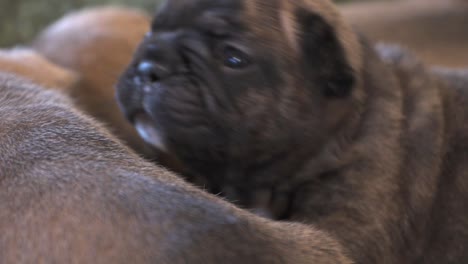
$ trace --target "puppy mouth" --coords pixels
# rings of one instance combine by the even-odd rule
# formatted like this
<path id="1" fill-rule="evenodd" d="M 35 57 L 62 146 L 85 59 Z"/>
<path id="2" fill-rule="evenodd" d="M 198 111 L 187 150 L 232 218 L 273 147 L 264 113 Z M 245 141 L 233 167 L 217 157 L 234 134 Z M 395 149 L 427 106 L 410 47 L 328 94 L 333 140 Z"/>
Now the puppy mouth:
<path id="1" fill-rule="evenodd" d="M 167 152 L 167 148 L 162 131 L 155 126 L 154 125 L 155 121 L 147 114 L 142 112 L 135 115 L 134 119 L 134 126 L 142 139 L 148 144 L 154 147 L 163 152 Z"/>

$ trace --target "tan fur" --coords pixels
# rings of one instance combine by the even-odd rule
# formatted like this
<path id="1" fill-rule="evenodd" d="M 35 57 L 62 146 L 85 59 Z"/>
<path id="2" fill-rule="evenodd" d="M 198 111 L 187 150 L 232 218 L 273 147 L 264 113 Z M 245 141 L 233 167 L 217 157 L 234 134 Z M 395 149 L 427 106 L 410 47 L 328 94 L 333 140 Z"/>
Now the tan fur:
<path id="1" fill-rule="evenodd" d="M 17 48 L 0 50 L 0 71 L 16 74 L 24 77 L 45 87 L 58 89 L 64 91 L 64 92 L 72 88 L 78 81 L 78 76 L 73 72 L 54 64 L 33 50 L 26 48 L 21 48 Z"/>
<path id="2" fill-rule="evenodd" d="M 38 263 L 95 263 L 99 264 L 122 263 L 159 263 L 163 264 L 194 263 L 285 263 L 350 264 L 337 244 L 328 235 L 305 225 L 267 221 L 238 209 L 218 198 L 207 194 L 185 183 L 167 171 L 144 161 L 120 143 L 101 126 L 74 108 L 68 99 L 54 91 L 48 91 L 12 75 L 0 74 L 0 199 L 0 262 L 21 264 Z"/>
<path id="3" fill-rule="evenodd" d="M 115 100 L 114 85 L 123 69 L 129 62 L 137 45 L 149 29 L 150 18 L 142 12 L 131 9 L 116 7 L 95 7 L 70 14 L 59 20 L 45 29 L 33 43 L 33 47 L 54 63 L 77 72 L 81 79 L 79 84 L 70 90 L 70 94 L 82 109 L 106 124 L 114 134 L 140 153 L 149 157 L 153 155 L 152 151 L 144 145 L 133 128 L 122 115 Z"/>
<path id="4" fill-rule="evenodd" d="M 298 33 L 297 25 L 296 24 L 293 17 L 291 17 L 290 5 L 288 1 L 283 3 L 282 12 L 280 13 L 280 17 L 282 29 L 284 31 L 289 44 L 295 52 L 299 52 L 299 45 L 296 37 Z"/>

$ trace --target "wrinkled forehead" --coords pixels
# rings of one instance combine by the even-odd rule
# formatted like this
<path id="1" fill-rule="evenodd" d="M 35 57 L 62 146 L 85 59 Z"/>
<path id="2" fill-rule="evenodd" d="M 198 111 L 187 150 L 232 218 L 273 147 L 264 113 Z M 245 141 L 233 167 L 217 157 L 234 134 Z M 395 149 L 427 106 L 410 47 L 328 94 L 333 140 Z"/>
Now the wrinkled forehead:
<path id="1" fill-rule="evenodd" d="M 166 29 L 174 29 L 194 26 L 195 23 L 202 17 L 214 14 L 224 15 L 228 15 L 232 17 L 239 16 L 242 12 L 244 4 L 242 0 L 165 0 L 160 6 L 154 17 L 153 26 L 158 27 L 163 27 Z"/>
<path id="2" fill-rule="evenodd" d="M 269 46 L 273 43 L 278 44 L 284 39 L 279 36 L 286 34 L 283 20 L 281 16 L 284 11 L 280 9 L 284 7 L 283 2 L 289 2 L 289 0 L 187 0 L 167 0 L 161 5 L 154 18 L 153 25 L 153 31 L 168 31 L 189 28 L 196 28 L 201 25 L 205 27 L 218 28 L 224 28 L 228 31 L 239 32 L 252 36 Z M 290 37 L 292 37 L 292 30 Z"/>
<path id="3" fill-rule="evenodd" d="M 166 0 L 160 5 L 163 7 L 172 8 L 170 9 L 179 10 L 189 9 L 194 10 L 200 8 L 202 9 L 207 8 L 222 8 L 222 7 L 231 9 L 232 8 L 241 7 L 243 0 Z"/>
<path id="4" fill-rule="evenodd" d="M 323 16 L 324 20 L 333 20 L 336 16 L 328 0 L 166 0 L 161 5 L 155 15 L 153 25 L 167 29 L 174 29 L 194 26 L 199 20 L 199 18 L 204 16 L 218 14 L 224 18 L 228 17 L 234 19 L 245 22 L 244 24 L 248 25 L 260 32 L 264 30 L 270 33 L 277 31 L 287 34 L 285 31 L 292 30 L 295 26 L 294 20 L 295 12 L 299 6 L 305 7 L 311 11 L 319 13 Z"/>
<path id="5" fill-rule="evenodd" d="M 270 30 L 277 28 L 280 10 L 282 6 L 279 2 L 285 2 L 278 0 L 187 0 L 166 0 L 160 7 L 155 15 L 153 25 L 157 27 L 163 27 L 169 30 L 180 28 L 191 27 L 195 26 L 200 20 L 200 18 L 217 16 L 217 17 L 230 20 L 244 26 L 243 30 L 252 28 Z"/>

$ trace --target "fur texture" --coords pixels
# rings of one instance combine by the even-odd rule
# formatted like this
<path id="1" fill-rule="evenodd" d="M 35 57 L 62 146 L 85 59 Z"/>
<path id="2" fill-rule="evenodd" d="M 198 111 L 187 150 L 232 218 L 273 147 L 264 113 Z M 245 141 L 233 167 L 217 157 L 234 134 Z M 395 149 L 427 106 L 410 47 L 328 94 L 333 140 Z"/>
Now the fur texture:
<path id="1" fill-rule="evenodd" d="M 327 264 L 336 263 L 349 264 L 339 245 L 325 233 L 303 225 L 267 221 L 238 209 L 218 198 L 207 194 L 189 185 L 167 171 L 141 159 L 107 132 L 103 127 L 74 108 L 67 98 L 52 90 L 47 91 L 15 76 L 0 73 L 0 190 L 0 263 L 6 263 L 242 263 L 314 263 Z"/>

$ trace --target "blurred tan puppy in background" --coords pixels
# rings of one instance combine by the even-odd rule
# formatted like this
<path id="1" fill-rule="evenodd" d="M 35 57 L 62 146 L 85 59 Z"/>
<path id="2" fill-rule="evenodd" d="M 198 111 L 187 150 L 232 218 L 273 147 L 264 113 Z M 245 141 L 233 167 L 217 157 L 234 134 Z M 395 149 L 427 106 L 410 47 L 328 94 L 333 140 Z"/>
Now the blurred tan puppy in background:
<path id="1" fill-rule="evenodd" d="M 78 76 L 72 71 L 63 68 L 51 62 L 35 51 L 27 48 L 13 48 L 11 49 L 0 49 L 0 71 L 11 73 L 21 76 L 45 87 L 57 89 L 63 91 L 67 91 L 74 88 L 78 80 Z"/>

